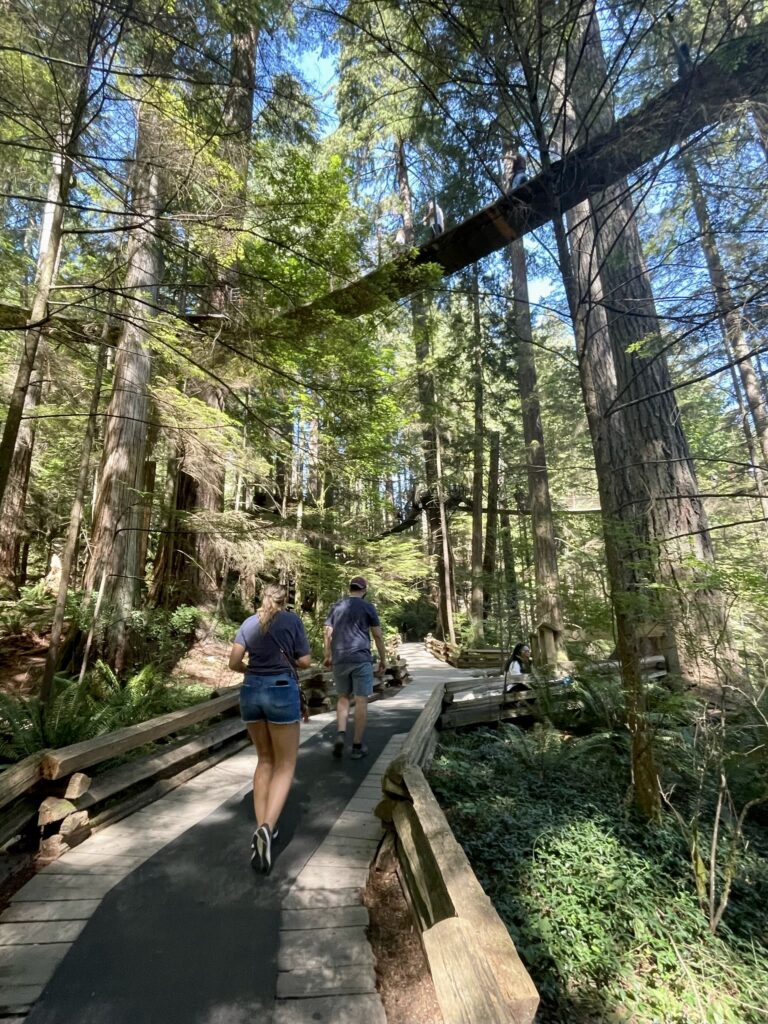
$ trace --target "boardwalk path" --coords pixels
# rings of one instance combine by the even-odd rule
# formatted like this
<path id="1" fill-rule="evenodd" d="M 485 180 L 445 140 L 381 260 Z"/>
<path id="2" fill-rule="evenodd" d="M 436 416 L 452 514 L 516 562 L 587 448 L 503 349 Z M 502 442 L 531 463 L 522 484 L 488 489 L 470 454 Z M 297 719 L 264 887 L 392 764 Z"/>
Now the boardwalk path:
<path id="1" fill-rule="evenodd" d="M 99 833 L 37 875 L 18 894 L 0 920 L 0 1003 L 9 1021 L 36 1024 L 307 1024 L 385 1021 L 374 984 L 373 959 L 364 932 L 367 916 L 359 898 L 381 832 L 372 810 L 380 796 L 380 777 L 437 682 L 463 674 L 438 662 L 415 643 L 403 647 L 414 681 L 398 695 L 369 706 L 368 759 L 334 761 L 330 755 L 334 717 L 322 714 L 303 727 L 296 781 L 280 824 L 273 871 L 267 879 L 249 867 L 249 842 L 254 827 L 250 788 L 256 753 L 245 749 L 136 814 Z"/>

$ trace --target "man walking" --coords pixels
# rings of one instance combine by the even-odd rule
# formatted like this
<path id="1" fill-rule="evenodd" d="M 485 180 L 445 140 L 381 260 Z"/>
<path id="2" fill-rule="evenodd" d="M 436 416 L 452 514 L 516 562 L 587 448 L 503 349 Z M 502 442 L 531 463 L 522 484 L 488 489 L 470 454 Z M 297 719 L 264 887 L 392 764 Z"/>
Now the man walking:
<path id="1" fill-rule="evenodd" d="M 385 674 L 386 656 L 380 623 L 376 609 L 366 598 L 368 584 L 364 577 L 356 576 L 350 582 L 348 596 L 332 606 L 325 622 L 325 666 L 333 668 L 333 677 L 338 698 L 337 707 L 337 737 L 333 747 L 333 757 L 342 758 L 345 740 L 351 693 L 355 695 L 354 734 L 351 757 L 358 760 L 368 753 L 363 739 L 367 718 L 367 701 L 373 691 L 373 673 L 370 638 L 372 634 L 379 656 L 379 664 L 375 673 L 380 677 Z"/>

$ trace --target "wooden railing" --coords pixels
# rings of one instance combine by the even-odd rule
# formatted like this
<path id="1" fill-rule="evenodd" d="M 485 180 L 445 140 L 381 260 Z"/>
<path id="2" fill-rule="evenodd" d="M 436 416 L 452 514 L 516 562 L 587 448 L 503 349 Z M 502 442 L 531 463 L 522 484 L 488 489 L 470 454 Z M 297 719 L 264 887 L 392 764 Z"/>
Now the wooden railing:
<path id="1" fill-rule="evenodd" d="M 410 732 L 400 755 L 387 767 L 382 783 L 384 797 L 376 811 L 393 831 L 400 875 L 414 912 L 445 1024 L 532 1024 L 539 1001 L 538 994 L 499 915 L 484 892 L 423 774 L 433 754 L 437 738 L 436 725 L 443 708 L 444 686 L 437 687 Z"/>
<path id="2" fill-rule="evenodd" d="M 429 633 L 425 639 L 425 648 L 437 658 L 457 668 L 464 669 L 474 668 L 496 669 L 500 670 L 503 666 L 504 652 L 497 648 L 467 648 L 436 638 Z"/>
<path id="3" fill-rule="evenodd" d="M 231 687 L 211 700 L 63 748 L 38 752 L 0 773 L 0 846 L 38 824 L 42 838 L 41 849 L 43 856 L 54 857 L 82 840 L 96 828 L 127 814 L 163 794 L 245 744 L 245 726 L 234 714 L 238 705 L 239 687 Z M 220 716 L 225 716 L 222 721 L 191 738 L 179 737 L 177 742 L 90 777 L 83 771 Z M 159 781 L 135 794 L 136 786 L 154 779 Z M 129 801 L 118 799 L 129 790 L 133 793 Z"/>

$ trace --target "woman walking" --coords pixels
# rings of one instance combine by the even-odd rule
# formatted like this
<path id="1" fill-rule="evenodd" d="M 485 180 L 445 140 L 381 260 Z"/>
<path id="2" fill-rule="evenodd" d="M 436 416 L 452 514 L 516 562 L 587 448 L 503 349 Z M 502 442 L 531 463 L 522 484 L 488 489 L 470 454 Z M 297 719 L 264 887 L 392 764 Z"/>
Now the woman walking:
<path id="1" fill-rule="evenodd" d="M 277 836 L 277 823 L 293 781 L 298 751 L 300 722 L 302 716 L 300 691 L 296 669 L 310 666 L 310 646 L 300 617 L 285 608 L 287 593 L 281 585 L 268 584 L 263 591 L 261 604 L 256 613 L 243 622 L 236 636 L 229 658 L 229 669 L 245 672 L 245 677 L 240 694 L 241 716 L 259 756 L 253 783 L 253 797 L 257 828 L 253 835 L 251 864 L 267 874 L 272 866 L 272 840 Z M 242 661 L 248 653 L 247 665 Z"/>

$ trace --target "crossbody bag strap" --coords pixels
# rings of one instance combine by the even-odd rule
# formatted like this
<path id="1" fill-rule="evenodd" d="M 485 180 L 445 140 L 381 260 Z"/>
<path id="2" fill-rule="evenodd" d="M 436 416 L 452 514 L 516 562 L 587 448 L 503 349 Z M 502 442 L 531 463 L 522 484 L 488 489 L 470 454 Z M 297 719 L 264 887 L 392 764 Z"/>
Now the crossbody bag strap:
<path id="1" fill-rule="evenodd" d="M 261 635 L 268 637 L 275 645 L 288 663 L 298 685 L 298 666 L 294 659 L 288 654 L 273 634 L 266 632 Z"/>

